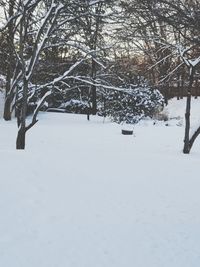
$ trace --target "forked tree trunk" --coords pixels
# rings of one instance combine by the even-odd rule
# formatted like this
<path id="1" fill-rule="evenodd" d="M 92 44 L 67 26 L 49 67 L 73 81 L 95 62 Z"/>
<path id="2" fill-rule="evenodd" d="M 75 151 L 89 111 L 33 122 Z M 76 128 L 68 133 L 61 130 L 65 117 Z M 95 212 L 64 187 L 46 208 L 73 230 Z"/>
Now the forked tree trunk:
<path id="1" fill-rule="evenodd" d="M 199 135 L 200 133 L 200 125 L 198 128 L 194 133 L 190 139 L 189 143 L 190 149 L 190 151 L 192 147 L 194 143 L 194 142 Z"/>

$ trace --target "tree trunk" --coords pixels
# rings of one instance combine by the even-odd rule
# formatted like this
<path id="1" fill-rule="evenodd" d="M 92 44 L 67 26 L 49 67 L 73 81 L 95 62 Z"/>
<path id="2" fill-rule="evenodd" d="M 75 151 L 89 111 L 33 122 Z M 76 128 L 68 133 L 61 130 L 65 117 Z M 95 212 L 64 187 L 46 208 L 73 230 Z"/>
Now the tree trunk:
<path id="1" fill-rule="evenodd" d="M 25 145 L 26 129 L 24 127 L 20 127 L 19 131 L 18 132 L 16 143 L 16 149 L 20 150 L 24 150 L 25 149 Z"/>
<path id="2" fill-rule="evenodd" d="M 21 109 L 20 114 L 21 112 L 20 123 L 20 129 L 19 127 L 16 143 L 16 149 L 25 149 L 25 144 L 26 126 L 26 122 L 27 106 L 28 82 L 26 78 L 27 77 L 24 77 L 23 82 L 23 96 Z"/>
<path id="3" fill-rule="evenodd" d="M 93 86 L 92 89 L 92 112 L 90 112 L 94 115 L 96 115 L 97 111 L 97 101 L 96 97 L 97 99 L 96 94 L 96 86 Z"/>
<path id="4" fill-rule="evenodd" d="M 92 97 L 91 95 L 92 106 L 91 113 L 94 115 L 96 115 L 97 111 L 97 97 L 96 86 L 94 85 L 92 85 L 91 91 Z M 96 63 L 94 59 L 92 59 L 92 76 L 91 74 L 93 81 L 93 83 L 95 83 L 96 77 Z"/>
<path id="5" fill-rule="evenodd" d="M 164 100 L 166 105 L 168 105 L 169 93 L 169 88 L 167 87 L 170 85 L 167 85 L 166 87 L 165 85 L 164 92 Z"/>
<path id="6" fill-rule="evenodd" d="M 11 102 L 12 104 L 11 98 L 7 96 L 5 102 L 4 108 L 4 112 L 3 116 L 4 120 L 8 121 L 11 120 Z"/>
<path id="7" fill-rule="evenodd" d="M 10 96 L 8 96 L 10 90 L 12 74 L 13 62 L 13 51 L 14 44 L 13 46 L 14 39 L 14 35 L 13 30 L 14 26 L 12 20 L 8 25 L 7 41 L 8 49 L 8 55 L 6 67 L 6 96 L 4 108 L 4 114 L 3 116 L 6 121 L 12 120 L 11 119 L 11 111 L 12 97 Z M 15 2 L 14 0 L 10 0 L 9 3 L 9 8 L 8 12 L 9 14 L 9 18 L 11 18 L 13 16 L 14 12 L 14 8 Z"/>
<path id="8" fill-rule="evenodd" d="M 200 133 L 200 127 L 198 127 L 198 128 L 195 132 L 190 139 L 189 143 L 190 147 L 190 151 L 192 147 L 194 142 L 199 135 Z"/>
<path id="9" fill-rule="evenodd" d="M 95 24 L 95 30 L 91 40 L 92 41 L 91 44 L 90 48 L 93 50 L 94 50 L 92 61 L 92 71 L 91 76 L 94 84 L 96 82 L 97 68 L 97 64 L 95 60 L 96 56 L 96 51 L 98 42 L 98 38 L 100 29 L 100 24 L 101 26 L 102 20 L 101 15 L 103 11 L 103 3 L 100 1 L 97 5 L 96 9 L 95 10 L 96 19 Z M 95 85 L 92 85 L 92 96 L 91 98 L 92 102 L 92 106 L 91 113 L 94 115 L 96 115 L 97 111 L 97 89 Z"/>
<path id="10" fill-rule="evenodd" d="M 190 119 L 191 101 L 191 97 L 192 87 L 194 79 L 194 67 L 191 67 L 190 72 L 190 76 L 188 89 L 187 94 L 186 110 L 185 117 L 185 129 L 184 144 L 183 153 L 185 154 L 189 154 L 190 152 L 191 147 L 190 144 L 190 139 L 189 135 L 190 131 Z"/>
<path id="11" fill-rule="evenodd" d="M 195 85 L 195 99 L 199 98 L 198 97 L 198 78 L 196 78 Z"/>
<path id="12" fill-rule="evenodd" d="M 185 154 L 189 154 L 190 150 L 189 136 L 190 126 L 190 117 L 191 101 L 191 94 L 192 93 L 188 92 L 186 105 L 185 122 L 185 131 L 184 144 L 183 153 Z"/>

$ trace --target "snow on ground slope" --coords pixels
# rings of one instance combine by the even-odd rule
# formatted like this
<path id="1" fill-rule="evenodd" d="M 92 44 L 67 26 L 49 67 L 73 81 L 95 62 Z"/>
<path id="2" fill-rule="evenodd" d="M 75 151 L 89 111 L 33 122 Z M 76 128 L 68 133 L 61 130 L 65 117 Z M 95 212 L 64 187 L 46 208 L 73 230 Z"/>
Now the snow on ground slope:
<path id="1" fill-rule="evenodd" d="M 169 101 L 169 105 L 165 107 L 164 113 L 166 113 L 170 119 L 176 118 L 177 119 L 181 122 L 182 125 L 184 122 L 184 116 L 186 103 L 186 99 L 178 100 L 178 101 L 174 98 Z M 200 125 L 200 98 L 194 99 L 196 98 L 192 98 L 191 109 L 191 127 L 194 128 Z"/>
<path id="2" fill-rule="evenodd" d="M 27 135 L 27 150 L 18 152 L 14 150 L 16 130 L 15 122 L 6 123 L 0 120 L 0 159 L 1 165 L 0 188 L 0 266 L 7 267 L 128 267 L 200 267 L 200 196 L 199 192 L 200 184 L 199 170 L 200 154 L 200 141 L 195 144 L 191 155 L 183 155 L 181 151 L 184 128 L 171 121 L 166 127 L 164 122 L 153 125 L 153 121 L 146 121 L 135 127 L 135 136 L 121 136 L 121 126 L 107 122 L 103 123 L 101 118 L 92 117 L 89 123 L 85 116 L 77 115 L 47 113 L 41 114 L 39 123 Z M 184 102 L 180 113 L 184 112 Z"/>

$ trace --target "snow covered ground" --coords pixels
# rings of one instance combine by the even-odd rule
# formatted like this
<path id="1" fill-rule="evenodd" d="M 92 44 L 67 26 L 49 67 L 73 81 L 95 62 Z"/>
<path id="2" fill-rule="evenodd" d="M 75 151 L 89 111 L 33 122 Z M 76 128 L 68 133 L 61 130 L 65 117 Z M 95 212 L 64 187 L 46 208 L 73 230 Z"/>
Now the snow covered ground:
<path id="1" fill-rule="evenodd" d="M 26 151 L 15 151 L 15 140 L 17 128 L 14 122 L 5 122 L 0 119 L 0 160 L 1 164 L 0 187 L 0 266 L 5 267 L 200 267 L 200 177 L 199 173 L 200 151 L 200 141 L 195 142 L 191 155 L 182 155 L 182 142 L 184 130 L 183 120 L 185 101 L 176 101 L 172 100 L 167 110 L 169 117 L 179 117 L 168 122 L 158 122 L 153 126 L 153 121 L 147 120 L 134 127 L 135 136 L 121 136 L 121 126 L 107 122 L 103 123 L 102 118 L 92 117 L 89 123 L 85 116 L 47 113 L 39 115 L 40 121 L 28 134 Z M 195 99 L 193 122 L 197 122 L 200 111 L 200 101 Z"/>

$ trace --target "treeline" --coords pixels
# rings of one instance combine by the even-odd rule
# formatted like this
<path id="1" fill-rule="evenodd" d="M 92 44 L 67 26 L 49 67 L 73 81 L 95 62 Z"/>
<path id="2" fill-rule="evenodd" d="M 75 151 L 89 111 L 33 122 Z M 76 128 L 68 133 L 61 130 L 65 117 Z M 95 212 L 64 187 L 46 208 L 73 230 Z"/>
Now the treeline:
<path id="1" fill-rule="evenodd" d="M 128 114 L 132 114 L 133 121 L 137 121 L 134 116 L 153 115 L 163 103 L 162 96 L 154 89 L 158 89 L 164 94 L 165 102 L 174 94 L 180 97 L 187 95 L 187 117 L 184 152 L 188 154 L 194 141 L 189 138 L 189 120 L 191 93 L 198 95 L 199 79 L 200 6 L 199 1 L 190 0 L 150 0 L 75 0 L 1 0 L 0 7 L 4 15 L 0 25 L 0 57 L 1 63 L 0 72 L 7 78 L 5 87 L 6 95 L 4 111 L 4 120 L 10 120 L 13 112 L 17 118 L 19 128 L 16 148 L 21 149 L 25 148 L 25 134 L 37 121 L 37 114 L 40 109 L 45 109 L 45 103 L 49 103 L 48 108 L 59 108 L 64 106 L 66 110 L 81 110 L 89 115 L 98 113 L 111 116 L 119 122 L 123 119 L 131 121 L 124 110 L 129 109 Z M 136 111 L 132 106 L 138 106 L 141 90 L 148 101 L 148 106 L 143 105 Z M 26 116 L 32 111 L 32 122 L 27 125 Z M 120 109 L 120 101 L 126 104 Z M 132 103 L 129 107 L 127 103 Z"/>

